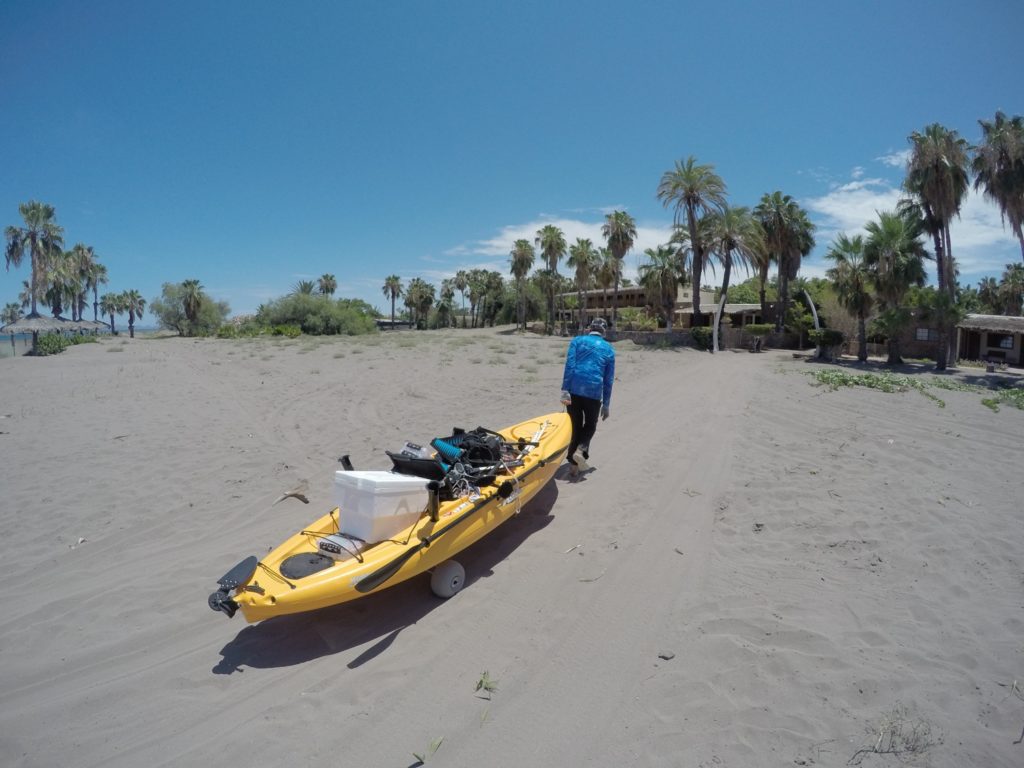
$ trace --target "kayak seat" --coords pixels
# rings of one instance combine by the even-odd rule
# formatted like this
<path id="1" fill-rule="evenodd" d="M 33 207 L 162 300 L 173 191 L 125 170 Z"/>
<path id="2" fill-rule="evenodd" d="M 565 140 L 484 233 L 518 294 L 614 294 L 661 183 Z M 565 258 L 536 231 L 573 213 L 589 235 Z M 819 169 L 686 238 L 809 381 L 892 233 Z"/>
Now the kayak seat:
<path id="1" fill-rule="evenodd" d="M 407 454 L 385 451 L 393 463 L 393 471 L 401 474 L 420 477 L 430 480 L 443 480 L 447 472 L 447 468 L 436 458 L 426 458 L 414 457 Z"/>

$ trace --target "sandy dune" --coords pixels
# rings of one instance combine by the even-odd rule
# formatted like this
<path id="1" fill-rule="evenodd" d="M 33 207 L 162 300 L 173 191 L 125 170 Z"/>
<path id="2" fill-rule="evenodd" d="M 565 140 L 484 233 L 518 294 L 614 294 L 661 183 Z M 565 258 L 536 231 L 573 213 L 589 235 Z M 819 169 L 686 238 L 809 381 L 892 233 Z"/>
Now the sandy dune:
<path id="1" fill-rule="evenodd" d="M 47 359 L 0 359 L 0 453 L 4 472 L 0 508 L 5 583 L 0 610 L 0 766 L 407 766 L 443 736 L 427 764 L 442 766 L 891 766 L 1005 767 L 1024 765 L 1024 669 L 1024 411 L 986 409 L 973 392 L 942 391 L 943 408 L 919 394 L 811 387 L 810 364 L 791 355 L 647 350 L 620 342 L 612 417 L 598 428 L 589 473 L 573 484 L 564 471 L 522 513 L 460 557 L 469 577 L 462 593 L 442 603 L 419 578 L 348 605 L 252 625 L 210 611 L 205 601 L 217 578 L 244 556 L 262 553 L 331 507 L 331 477 L 343 452 L 360 468 L 385 468 L 385 451 L 462 426 L 502 426 L 557 409 L 565 340 L 515 336 L 489 329 L 317 341 L 109 339 Z M 278 497 L 306 480 L 310 505 Z M 485 670 L 498 685 L 488 698 L 475 688 Z"/>

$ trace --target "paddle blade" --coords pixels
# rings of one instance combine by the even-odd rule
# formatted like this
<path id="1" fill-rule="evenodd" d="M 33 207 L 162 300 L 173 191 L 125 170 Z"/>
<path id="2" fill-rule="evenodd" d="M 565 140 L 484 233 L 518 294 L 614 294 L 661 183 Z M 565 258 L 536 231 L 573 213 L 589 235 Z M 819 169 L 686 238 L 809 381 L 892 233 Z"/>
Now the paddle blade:
<path id="1" fill-rule="evenodd" d="M 422 549 L 426 544 L 421 544 L 404 553 L 376 571 L 365 577 L 355 584 L 355 589 L 361 593 L 366 593 L 376 589 L 396 574 L 406 562 Z"/>

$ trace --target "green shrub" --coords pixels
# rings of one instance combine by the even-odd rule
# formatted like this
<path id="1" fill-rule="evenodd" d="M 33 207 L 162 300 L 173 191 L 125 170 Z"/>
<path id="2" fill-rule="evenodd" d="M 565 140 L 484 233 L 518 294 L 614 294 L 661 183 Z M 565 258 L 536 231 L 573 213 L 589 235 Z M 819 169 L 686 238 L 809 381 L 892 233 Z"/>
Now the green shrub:
<path id="1" fill-rule="evenodd" d="M 76 345 L 90 343 L 98 343 L 98 339 L 92 335 L 74 335 L 68 338 L 69 345 Z"/>
<path id="2" fill-rule="evenodd" d="M 282 325 L 296 325 L 304 333 L 311 335 L 333 335 L 337 334 L 354 335 L 376 332 L 375 312 L 371 306 L 360 300 L 335 299 L 321 295 L 291 294 L 259 307 L 256 321 L 272 328 Z"/>
<path id="3" fill-rule="evenodd" d="M 36 350 L 37 355 L 42 356 L 52 355 L 61 353 L 72 344 L 66 337 L 58 333 L 49 333 L 39 337 Z"/>
<path id="4" fill-rule="evenodd" d="M 693 339 L 694 344 L 698 349 L 705 350 L 711 349 L 713 328 L 700 326 L 696 327 L 690 329 L 691 338 Z"/>
<path id="5" fill-rule="evenodd" d="M 627 330 L 650 331 L 656 330 L 658 326 L 658 322 L 656 318 L 649 315 L 644 311 L 639 308 L 633 307 L 626 307 L 618 311 L 619 326 L 621 330 Z"/>
<path id="6" fill-rule="evenodd" d="M 185 288 L 183 284 L 165 283 L 162 287 L 162 296 L 151 300 L 149 307 L 150 313 L 156 320 L 159 328 L 178 332 L 181 336 L 208 336 L 216 334 L 230 312 L 229 305 L 223 301 L 215 301 L 204 292 L 200 291 L 200 301 L 197 314 L 194 321 L 190 321 L 185 315 L 184 306 Z"/>
<path id="7" fill-rule="evenodd" d="M 302 334 L 302 328 L 297 325 L 291 324 L 280 324 L 274 326 L 271 330 L 272 335 L 277 336 L 283 336 L 289 338 L 296 338 Z"/>
<path id="8" fill-rule="evenodd" d="M 775 327 L 771 324 L 749 324 L 744 326 L 742 330 L 747 333 L 754 336 L 761 337 L 765 336 L 772 332 Z"/>

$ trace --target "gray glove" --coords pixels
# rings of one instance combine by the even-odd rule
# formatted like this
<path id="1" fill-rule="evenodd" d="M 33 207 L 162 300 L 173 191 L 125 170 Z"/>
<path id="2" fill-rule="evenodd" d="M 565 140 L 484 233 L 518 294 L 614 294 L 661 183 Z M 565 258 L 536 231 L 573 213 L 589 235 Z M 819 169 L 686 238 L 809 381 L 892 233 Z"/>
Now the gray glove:
<path id="1" fill-rule="evenodd" d="M 601 416 L 602 420 L 606 420 L 610 414 L 610 408 L 606 405 L 601 408 Z"/>
<path id="2" fill-rule="evenodd" d="M 571 402 L 571 395 L 569 391 L 563 390 L 561 393 L 560 402 L 564 405 L 569 405 Z"/>

